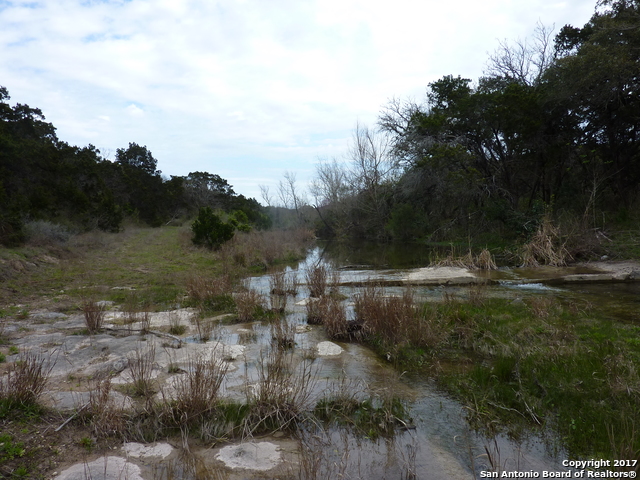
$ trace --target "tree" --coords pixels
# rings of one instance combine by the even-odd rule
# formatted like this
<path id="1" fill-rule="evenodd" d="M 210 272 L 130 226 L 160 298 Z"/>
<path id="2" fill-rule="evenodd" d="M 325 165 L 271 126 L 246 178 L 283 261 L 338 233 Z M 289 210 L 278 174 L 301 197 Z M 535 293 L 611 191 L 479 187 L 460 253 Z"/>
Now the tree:
<path id="1" fill-rule="evenodd" d="M 224 209 L 228 209 L 230 200 L 235 194 L 232 187 L 227 181 L 216 174 L 211 174 L 207 172 L 198 172 L 190 172 L 184 179 L 185 194 L 189 203 L 197 208 L 208 206 L 212 208 Z"/>
<path id="2" fill-rule="evenodd" d="M 638 196 L 637 186 L 640 181 L 640 37 L 640 2 L 636 0 L 603 0 L 598 3 L 599 9 L 582 29 L 568 26 L 562 28 L 556 38 L 556 46 L 560 57 L 553 68 L 549 69 L 547 79 L 556 93 L 556 100 L 565 104 L 570 115 L 574 118 L 580 146 L 578 150 L 589 184 L 596 178 L 605 179 L 603 189 L 608 190 L 608 197 L 628 207 Z"/>
<path id="3" fill-rule="evenodd" d="M 553 46 L 552 37 L 553 29 L 549 28 L 538 22 L 531 40 L 519 40 L 510 43 L 506 41 L 500 42 L 498 49 L 490 56 L 486 76 L 491 77 L 499 77 L 518 82 L 524 85 L 538 85 L 543 81 L 543 76 L 554 60 L 556 52 Z"/>
<path id="4" fill-rule="evenodd" d="M 284 180 L 280 180 L 278 186 L 278 194 L 281 204 L 285 208 L 290 209 L 295 211 L 297 225 L 301 225 L 307 222 L 305 216 L 304 218 L 303 208 L 309 204 L 305 196 L 299 189 L 297 185 L 296 173 L 287 171 L 283 174 Z"/>
<path id="5" fill-rule="evenodd" d="M 129 167 L 138 169 L 150 176 L 160 176 L 161 171 L 157 170 L 157 161 L 153 156 L 146 146 L 141 146 L 130 141 L 129 146 L 126 150 L 121 148 L 116 150 L 116 163 L 124 167 Z"/>
<path id="6" fill-rule="evenodd" d="M 346 167 L 333 158 L 333 161 L 319 161 L 316 165 L 316 174 L 310 184 L 309 189 L 314 199 L 314 207 L 324 225 L 323 233 L 328 236 L 342 236 L 346 234 L 349 222 L 348 215 L 352 193 Z"/>
<path id="7" fill-rule="evenodd" d="M 215 214 L 210 207 L 201 207 L 198 216 L 192 225 L 192 231 L 193 235 L 192 240 L 194 244 L 207 246 L 208 248 L 217 249 L 224 243 L 234 237 L 234 225 L 231 223 L 223 222 L 219 215 Z"/>
<path id="8" fill-rule="evenodd" d="M 349 149 L 348 156 L 351 166 L 348 178 L 351 190 L 354 196 L 354 204 L 361 234 L 382 239 L 387 235 L 384 228 L 388 215 L 388 203 L 391 183 L 397 171 L 397 164 L 392 154 L 391 138 L 386 132 L 372 129 L 357 123 L 352 135 L 352 142 Z"/>
<path id="9" fill-rule="evenodd" d="M 129 214 L 137 214 L 141 220 L 152 226 L 160 226 L 167 215 L 167 207 L 164 189 L 163 180 L 157 167 L 157 161 L 146 146 L 142 147 L 135 143 L 130 143 L 128 149 L 116 149 L 116 165 L 121 169 L 121 178 L 118 183 L 117 198 L 122 203 Z"/>

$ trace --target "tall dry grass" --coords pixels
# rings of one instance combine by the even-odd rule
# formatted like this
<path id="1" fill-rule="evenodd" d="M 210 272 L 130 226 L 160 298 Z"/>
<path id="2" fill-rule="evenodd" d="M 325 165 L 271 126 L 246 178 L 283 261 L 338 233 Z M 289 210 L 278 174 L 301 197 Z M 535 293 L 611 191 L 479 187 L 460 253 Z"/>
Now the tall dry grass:
<path id="1" fill-rule="evenodd" d="M 285 312 L 287 301 L 286 283 L 285 272 L 284 271 L 278 271 L 269 275 L 269 286 L 271 310 L 275 312 L 281 313 Z"/>
<path id="2" fill-rule="evenodd" d="M 19 358 L 8 366 L 6 373 L 0 381 L 0 399 L 6 400 L 11 405 L 19 406 L 35 404 L 44 391 L 47 384 L 50 373 L 55 363 L 55 356 L 46 355 L 42 353 L 36 353 L 29 351 L 24 351 L 19 354 Z"/>
<path id="3" fill-rule="evenodd" d="M 257 382 L 249 387 L 247 391 L 247 401 L 250 408 L 243 425 L 243 435 L 248 438 L 258 432 L 266 432 L 291 429 L 298 424 L 311 409 L 313 388 L 317 381 L 317 369 L 313 367 L 311 362 L 304 360 L 298 362 L 291 349 L 283 349 L 275 347 L 262 351 L 258 360 L 257 369 Z"/>
<path id="4" fill-rule="evenodd" d="M 530 267 L 536 267 L 541 265 L 564 266 L 573 259 L 570 253 L 566 247 L 566 241 L 561 238 L 560 231 L 553 223 L 549 216 L 545 216 L 539 226 L 535 234 L 527 243 L 523 245 L 520 254 L 523 265 Z"/>
<path id="5" fill-rule="evenodd" d="M 305 306 L 307 317 L 307 324 L 312 325 L 319 325 L 323 324 L 325 319 L 327 315 L 327 311 L 328 307 L 329 297 L 325 296 L 320 298 L 311 298 L 307 299 Z"/>
<path id="6" fill-rule="evenodd" d="M 493 270 L 497 269 L 497 265 L 490 251 L 485 248 L 479 254 L 474 255 L 470 248 L 465 254 L 458 254 L 452 245 L 450 252 L 446 257 L 435 260 L 429 265 L 436 267 L 454 267 L 463 268 L 471 270 Z"/>
<path id="7" fill-rule="evenodd" d="M 145 347 L 138 346 L 135 351 L 131 354 L 127 358 L 132 380 L 132 392 L 134 395 L 149 398 L 155 393 L 155 386 L 151 376 L 155 361 L 155 343 L 151 343 Z"/>
<path id="8" fill-rule="evenodd" d="M 215 407 L 218 397 L 229 367 L 228 363 L 220 356 L 212 354 L 208 356 L 201 355 L 189 357 L 186 371 L 176 376 L 175 389 L 175 411 L 181 420 L 189 421 L 195 417 L 201 415 Z"/>
<path id="9" fill-rule="evenodd" d="M 401 296 L 384 296 L 381 288 L 374 286 L 369 286 L 364 289 L 362 293 L 355 296 L 355 305 L 356 323 L 361 325 L 363 338 L 367 341 L 372 342 L 385 349 L 387 358 L 391 359 L 406 347 L 433 347 L 439 344 L 443 338 L 447 334 L 445 329 L 441 328 L 441 322 L 433 310 L 426 308 L 417 308 L 412 289 L 406 289 Z"/>
<path id="10" fill-rule="evenodd" d="M 327 268 L 322 264 L 317 264 L 307 270 L 306 276 L 310 297 L 318 298 L 325 295 L 328 284 L 328 279 L 329 273 Z"/>
<path id="11" fill-rule="evenodd" d="M 186 290 L 189 297 L 197 303 L 201 305 L 206 302 L 221 296 L 230 294 L 233 289 L 233 283 L 230 275 L 212 276 L 193 275 L 187 281 Z"/>
<path id="12" fill-rule="evenodd" d="M 323 322 L 328 337 L 334 340 L 344 340 L 356 338 L 360 335 L 360 330 L 350 325 L 347 319 L 346 307 L 340 300 L 333 296 L 325 297 L 326 301 L 326 309 Z"/>
<path id="13" fill-rule="evenodd" d="M 94 334 L 101 330 L 104 322 L 105 314 L 105 307 L 92 300 L 85 300 L 82 305 L 81 308 L 83 312 L 85 323 L 89 334 Z"/>
<path id="14" fill-rule="evenodd" d="M 98 438 L 115 437 L 123 437 L 126 431 L 126 421 L 123 409 L 116 405 L 110 394 L 111 390 L 111 380 L 107 378 L 96 381 L 89 393 L 89 406 L 87 412 L 90 419 L 90 426 L 94 434 Z"/>
<path id="15" fill-rule="evenodd" d="M 280 318 L 271 323 L 271 335 L 272 345 L 279 349 L 292 349 L 295 345 L 295 338 L 296 328 L 295 324 L 289 322 L 284 318 Z"/>
<path id="16" fill-rule="evenodd" d="M 313 231 L 306 229 L 298 229 L 294 230 L 278 230 L 243 232 L 238 233 L 229 241 L 222 245 L 218 253 L 222 261 L 229 266 L 234 265 L 244 267 L 259 267 L 265 270 L 279 262 L 296 260 L 304 257 L 311 244 L 315 239 Z"/>
<path id="17" fill-rule="evenodd" d="M 237 317 L 240 322 L 249 322 L 256 319 L 266 307 L 264 297 L 255 290 L 250 288 L 245 282 L 242 290 L 234 295 L 234 299 L 236 304 Z"/>

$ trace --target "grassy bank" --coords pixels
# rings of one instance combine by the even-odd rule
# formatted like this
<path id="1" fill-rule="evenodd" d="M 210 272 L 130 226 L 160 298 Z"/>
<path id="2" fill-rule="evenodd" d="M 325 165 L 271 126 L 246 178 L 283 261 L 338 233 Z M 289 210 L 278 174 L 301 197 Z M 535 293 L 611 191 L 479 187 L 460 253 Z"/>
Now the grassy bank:
<path id="1" fill-rule="evenodd" d="M 283 232 L 255 232 L 239 234 L 216 252 L 192 245 L 190 228 L 186 227 L 164 227 L 160 228 L 131 228 L 116 234 L 93 232 L 71 238 L 63 244 L 33 245 L 0 251 L 0 275 L 4 278 L 0 290 L 0 304 L 7 306 L 25 304 L 32 308 L 39 306 L 62 311 L 74 310 L 84 298 L 95 296 L 123 304 L 134 290 L 138 302 L 158 309 L 173 306 L 184 298 L 189 283 L 195 278 L 214 278 L 227 275 L 235 282 L 251 272 L 264 271 L 276 265 L 303 258 L 313 236 L 309 231 Z"/>
<path id="2" fill-rule="evenodd" d="M 417 305 L 409 292 L 403 298 L 383 297 L 379 291 L 370 289 L 362 294 L 356 302 L 357 319 L 363 324 L 361 339 L 403 369 L 425 369 L 466 405 L 471 425 L 490 433 L 505 432 L 517 437 L 532 428 L 557 433 L 557 438 L 549 438 L 550 442 L 565 447 L 572 456 L 615 458 L 637 458 L 640 453 L 640 326 L 618 321 L 592 305 L 560 302 L 550 297 L 535 297 L 525 301 L 485 298 L 481 289 L 472 290 L 470 303 L 448 298 L 444 303 Z"/>
<path id="3" fill-rule="evenodd" d="M 305 256 L 312 238 L 307 231 L 239 234 L 217 251 L 193 247 L 188 230 L 170 227 L 157 229 L 131 229 L 119 234 L 92 234 L 75 238 L 64 245 L 35 245 L 0 252 L 3 258 L 15 263 L 5 270 L 0 317 L 0 469 L 1 478 L 49 478 L 58 464 L 86 458 L 91 453 L 107 452 L 127 441 L 151 442 L 166 439 L 209 446 L 222 442 L 282 431 L 292 435 L 323 436 L 325 428 L 338 425 L 366 438 L 393 434 L 395 428 L 410 423 L 405 406 L 396 399 L 379 398 L 368 392 L 352 388 L 347 395 L 328 392 L 324 399 L 310 393 L 318 379 L 314 367 L 315 355 L 310 351 L 299 354 L 294 339 L 296 325 L 281 312 L 298 287 L 296 276 L 287 275 L 281 266 Z M 141 343 L 125 358 L 133 381 L 123 385 L 111 383 L 111 375 L 67 375 L 79 392 L 90 391 L 89 401 L 74 416 L 41 406 L 40 400 L 51 372 L 48 349 L 46 356 L 20 350 L 13 343 L 13 336 L 27 335 L 32 322 L 29 315 L 37 310 L 83 314 L 87 328 L 73 329 L 73 334 L 88 337 L 104 333 L 105 308 L 95 300 L 113 300 L 123 314 L 121 322 L 141 325 L 140 329 L 119 335 L 141 335 Z M 258 359 L 244 359 L 257 367 L 255 375 L 246 379 L 245 398 L 232 400 L 218 394 L 227 377 L 229 365 L 225 358 L 190 354 L 183 369 L 172 363 L 161 373 L 174 380 L 172 391 L 152 375 L 160 349 L 170 349 L 165 337 L 150 335 L 150 311 L 172 309 L 178 305 L 195 307 L 199 312 L 191 317 L 194 342 L 210 340 L 222 321 L 212 316 L 222 311 L 234 313 L 238 321 L 249 322 L 262 318 L 270 328 L 270 342 L 262 348 Z M 270 295 L 260 295 L 241 280 L 246 276 L 257 272 L 269 274 Z M 176 318 L 175 325 L 156 327 L 153 332 L 183 337 L 187 328 Z M 109 396 L 115 391 L 131 398 L 134 407 L 126 410 Z M 322 451 L 302 453 L 323 459 Z M 118 333 L 109 341 L 118 342 Z M 9 361 L 9 354 L 19 356 Z"/>

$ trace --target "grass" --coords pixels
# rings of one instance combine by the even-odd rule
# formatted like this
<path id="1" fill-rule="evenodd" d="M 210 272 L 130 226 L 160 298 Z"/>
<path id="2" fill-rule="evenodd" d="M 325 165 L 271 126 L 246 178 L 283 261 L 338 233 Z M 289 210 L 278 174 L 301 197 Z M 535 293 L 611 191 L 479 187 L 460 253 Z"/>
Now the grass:
<path id="1" fill-rule="evenodd" d="M 20 354 L 19 358 L 8 366 L 8 370 L 0 383 L 0 402 L 2 411 L 7 411 L 13 408 L 27 409 L 36 405 L 39 398 L 44 391 L 47 383 L 49 375 L 53 367 L 50 357 L 43 354 L 35 353 L 26 351 Z"/>
<path id="2" fill-rule="evenodd" d="M 234 311 L 242 322 L 268 318 L 273 328 L 272 345 L 263 352 L 252 387 L 243 402 L 220 399 L 219 393 L 226 374 L 227 363 L 213 359 L 191 358 L 186 369 L 173 369 L 177 394 L 153 397 L 158 388 L 152 374 L 155 353 L 152 348 L 141 346 L 129 355 L 128 364 L 133 383 L 124 390 L 134 396 L 132 411 L 124 411 L 122 405 L 116 405 L 109 378 L 91 378 L 89 404 L 63 428 L 65 444 L 51 449 L 84 453 L 91 447 L 96 453 L 127 440 L 149 441 L 180 435 L 186 443 L 198 439 L 208 444 L 223 440 L 282 430 L 293 433 L 305 421 L 315 425 L 322 423 L 313 413 L 316 400 L 311 394 L 316 378 L 313 358 L 297 355 L 294 342 L 295 324 L 283 322 L 278 314 L 267 311 L 265 299 L 239 282 L 242 276 L 263 266 L 281 265 L 305 254 L 309 234 L 252 233 L 215 253 L 193 247 L 181 228 L 168 227 L 159 229 L 130 229 L 120 234 L 94 234 L 72 238 L 67 244 L 64 263 L 48 263 L 21 276 L 11 277 L 0 292 L 1 300 L 7 302 L 0 315 L 17 319 L 21 312 L 45 307 L 68 313 L 82 311 L 87 322 L 85 333 L 100 332 L 105 312 L 96 302 L 87 299 L 113 300 L 121 305 L 121 309 L 132 321 L 145 323 L 144 312 L 187 306 L 200 306 L 200 337 L 207 336 L 207 318 L 219 311 Z M 16 445 L 24 441 L 15 418 L 25 419 L 29 428 L 47 433 L 37 437 L 41 445 L 52 446 L 53 425 L 59 426 L 67 419 L 40 407 L 38 401 L 42 385 L 29 379 L 40 378 L 45 386 L 50 364 L 45 359 L 25 355 L 2 368 L 10 373 L 4 376 L 0 394 L 0 424 Z M 24 475 L 50 474 L 54 467 L 37 464 L 34 469 L 15 458 L 8 462 L 15 477 L 25 467 Z M 285 299 L 298 294 L 299 284 L 296 275 L 285 273 L 278 280 L 283 292 L 274 292 Z M 173 334 L 182 335 L 187 329 L 176 316 L 167 327 Z M 256 342 L 258 334 L 255 330 L 246 334 L 246 342 Z M 25 443 L 26 456 L 37 450 Z M 232 247 L 243 251 L 233 253 Z"/>
<path id="3" fill-rule="evenodd" d="M 390 436 L 394 435 L 398 427 L 406 427 L 412 423 L 406 406 L 398 397 L 384 398 L 374 397 L 361 400 L 354 398 L 331 397 L 323 399 L 316 404 L 314 412 L 317 418 L 328 423 L 352 427 L 359 434 L 371 439 L 376 439 L 381 436 Z"/>
<path id="4" fill-rule="evenodd" d="M 155 360 L 155 343 L 150 343 L 146 348 L 141 345 L 137 347 L 133 353 L 128 356 L 128 366 L 132 377 L 131 394 L 134 396 L 139 396 L 149 399 L 155 392 L 155 386 L 152 377 L 152 372 Z"/>
<path id="5" fill-rule="evenodd" d="M 294 430 L 298 423 L 304 420 L 311 409 L 311 393 L 317 380 L 317 372 L 312 366 L 312 362 L 304 360 L 296 364 L 292 349 L 279 348 L 276 344 L 262 352 L 258 360 L 257 377 L 256 382 L 248 387 L 247 394 L 248 414 L 244 421 L 243 436 L 250 436 L 260 433 L 267 433 L 281 430 L 288 431 Z"/>
<path id="6" fill-rule="evenodd" d="M 404 370 L 429 367 L 431 373 L 435 372 L 440 383 L 465 403 L 471 425 L 493 434 L 503 431 L 516 436 L 532 428 L 556 431 L 561 444 L 571 455 L 612 457 L 614 451 L 637 452 L 640 448 L 640 439 L 637 435 L 640 416 L 637 400 L 640 390 L 640 355 L 635 341 L 640 335 L 640 327 L 615 321 L 590 305 L 563 304 L 549 297 L 535 297 L 524 302 L 513 303 L 508 300 L 486 298 L 477 292 L 470 294 L 471 302 L 461 302 L 449 297 L 439 304 L 417 305 L 408 290 L 402 297 L 384 297 L 379 289 L 368 287 L 356 299 L 356 315 L 363 324 L 362 340 Z M 447 369 L 441 365 L 456 365 Z"/>
<path id="7" fill-rule="evenodd" d="M 324 296 L 328 285 L 329 270 L 322 264 L 317 264 L 307 270 L 306 277 L 307 283 L 309 290 L 310 297 L 317 298 Z"/>
<path id="8" fill-rule="evenodd" d="M 195 417 L 204 415 L 216 406 L 219 392 L 228 369 L 228 364 L 220 358 L 210 355 L 209 357 L 199 356 L 189 358 L 186 372 L 178 375 L 175 384 L 175 399 L 173 403 L 173 413 L 182 422 L 191 422 Z"/>
<path id="9" fill-rule="evenodd" d="M 464 254 L 457 253 L 456 248 L 452 245 L 449 253 L 445 256 L 438 256 L 438 258 L 430 262 L 430 266 L 437 267 L 453 267 L 464 268 L 472 270 L 495 270 L 497 267 L 493 256 L 487 248 L 482 249 L 479 254 L 474 255 L 470 249 Z"/>
<path id="10" fill-rule="evenodd" d="M 100 331 L 104 322 L 105 312 L 105 308 L 92 300 L 86 300 L 81 307 L 84 315 L 85 323 L 90 334 L 94 334 Z"/>

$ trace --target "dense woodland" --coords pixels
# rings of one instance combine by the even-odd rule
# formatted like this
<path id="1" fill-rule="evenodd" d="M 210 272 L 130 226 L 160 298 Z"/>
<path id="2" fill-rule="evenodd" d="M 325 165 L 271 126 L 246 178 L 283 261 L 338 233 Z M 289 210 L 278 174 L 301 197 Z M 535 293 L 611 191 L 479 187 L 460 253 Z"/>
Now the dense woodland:
<path id="1" fill-rule="evenodd" d="M 555 34 L 539 23 L 530 39 L 502 43 L 488 60 L 485 75 L 475 81 L 451 74 L 429 84 L 423 103 L 395 98 L 382 108 L 376 128 L 357 125 L 347 158 L 321 161 L 309 190 L 312 201 L 296 183 L 295 173 L 286 173 L 275 195 L 262 186 L 266 209 L 256 201 L 236 194 L 226 180 L 206 172 L 194 172 L 185 177 L 163 177 L 150 150 L 134 143 L 116 151 L 115 161 L 106 160 L 93 145 L 80 148 L 60 140 L 39 109 L 19 104 L 10 107 L 7 88 L 0 89 L 0 243 L 11 244 L 23 241 L 25 221 L 45 220 L 80 231 L 96 228 L 116 232 L 127 217 L 156 227 L 177 218 L 194 218 L 201 206 L 229 213 L 241 211 L 253 227 L 313 225 L 321 236 L 348 239 L 447 241 L 461 238 L 482 242 L 497 238 L 524 239 L 535 232 L 543 218 L 584 231 L 637 222 L 640 173 L 640 0 L 600 0 L 590 21 L 581 28 L 566 25 Z"/>
<path id="2" fill-rule="evenodd" d="M 20 243 L 25 237 L 24 225 L 29 222 L 45 221 L 62 227 L 71 233 L 98 228 L 107 231 L 118 231 L 127 218 L 153 226 L 159 226 L 173 220 L 192 216 L 205 206 L 225 212 L 242 212 L 251 225 L 263 229 L 270 225 L 269 219 L 258 202 L 235 193 L 227 181 L 217 175 L 204 172 L 193 172 L 185 177 L 178 176 L 164 177 L 157 168 L 157 161 L 146 147 L 131 142 L 127 148 L 116 149 L 115 161 L 106 160 L 94 146 L 80 147 L 72 146 L 57 138 L 54 126 L 47 122 L 39 109 L 20 104 L 10 107 L 8 90 L 0 86 L 0 244 L 10 245 Z"/>
<path id="3" fill-rule="evenodd" d="M 528 40 L 501 43 L 495 53 L 489 57 L 484 76 L 476 81 L 451 74 L 429 84 L 424 103 L 393 98 L 381 111 L 377 130 L 357 125 L 346 161 L 339 159 L 320 163 L 311 190 L 314 200 L 309 202 L 320 214 L 319 226 L 325 235 L 351 238 L 443 240 L 505 236 L 515 239 L 533 234 L 544 216 L 562 224 L 593 230 L 610 222 L 628 224 L 638 206 L 640 170 L 640 2 L 636 0 L 600 0 L 590 21 L 581 28 L 566 25 L 555 36 L 550 29 L 539 24 Z"/>

